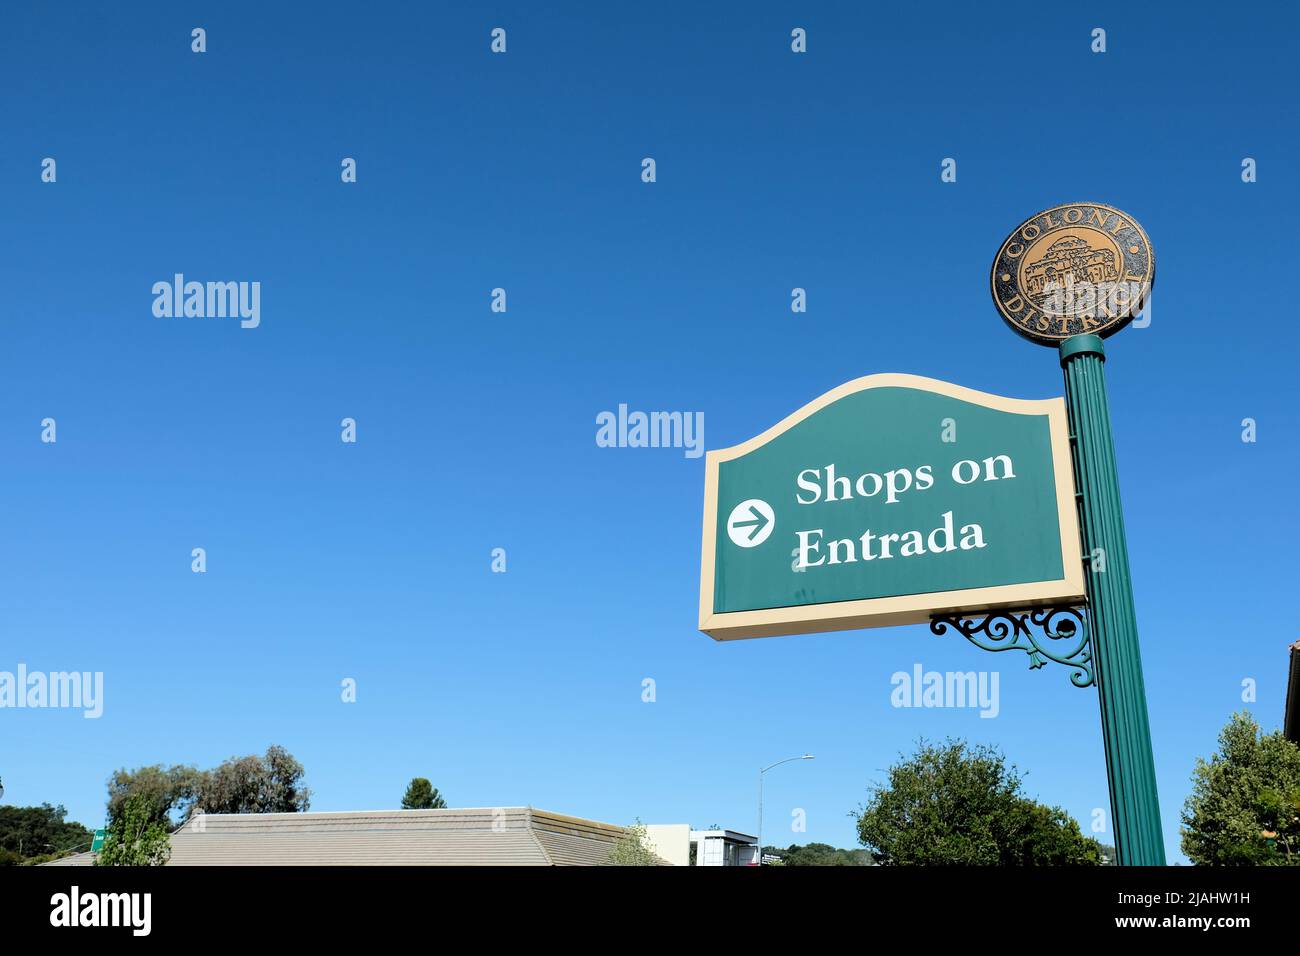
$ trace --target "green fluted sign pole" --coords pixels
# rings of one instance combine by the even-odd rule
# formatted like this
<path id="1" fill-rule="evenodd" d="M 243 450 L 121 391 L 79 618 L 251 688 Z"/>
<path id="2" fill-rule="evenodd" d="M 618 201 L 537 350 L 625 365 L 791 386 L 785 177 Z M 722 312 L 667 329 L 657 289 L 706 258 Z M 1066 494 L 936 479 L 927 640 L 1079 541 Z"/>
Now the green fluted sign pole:
<path id="1" fill-rule="evenodd" d="M 1098 690 L 1118 865 L 1165 865 L 1165 858 L 1151 741 L 1126 540 L 1103 369 L 1104 349 L 1101 338 L 1087 334 L 1066 339 L 1058 347 L 1065 380 L 1081 531 L 1089 567 L 1087 578 L 1088 614 L 1095 680 Z"/>

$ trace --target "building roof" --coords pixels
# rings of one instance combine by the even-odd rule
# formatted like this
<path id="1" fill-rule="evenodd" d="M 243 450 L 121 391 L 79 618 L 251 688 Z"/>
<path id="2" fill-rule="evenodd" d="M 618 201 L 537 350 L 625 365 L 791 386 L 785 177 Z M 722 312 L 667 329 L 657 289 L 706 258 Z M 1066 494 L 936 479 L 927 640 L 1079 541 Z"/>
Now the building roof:
<path id="1" fill-rule="evenodd" d="M 726 829 L 712 829 L 710 830 L 690 830 L 690 839 L 695 840 L 710 838 L 722 838 L 730 842 L 736 842 L 748 844 L 757 844 L 757 837 L 737 831 Z"/>
<path id="2" fill-rule="evenodd" d="M 525 807 L 464 809 L 252 814 L 196 814 L 171 836 L 172 853 L 168 865 L 470 865 L 605 865 L 613 843 L 626 832 L 621 827 Z M 47 865 L 93 865 L 94 854 L 84 853 L 54 861 Z"/>

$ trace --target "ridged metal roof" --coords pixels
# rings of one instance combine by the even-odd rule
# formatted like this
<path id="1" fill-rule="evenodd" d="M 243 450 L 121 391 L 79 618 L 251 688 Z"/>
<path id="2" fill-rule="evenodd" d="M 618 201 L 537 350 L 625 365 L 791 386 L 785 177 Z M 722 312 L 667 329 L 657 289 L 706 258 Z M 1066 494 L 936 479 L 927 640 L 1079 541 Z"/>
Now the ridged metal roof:
<path id="1" fill-rule="evenodd" d="M 306 865 L 482 865 L 489 866 L 604 865 L 613 842 L 626 832 L 620 827 L 524 807 L 467 809 L 372 811 L 331 813 L 197 814 L 171 837 L 172 852 L 168 865 Z M 48 865 L 92 865 L 94 858 L 89 852 L 54 861 Z"/>

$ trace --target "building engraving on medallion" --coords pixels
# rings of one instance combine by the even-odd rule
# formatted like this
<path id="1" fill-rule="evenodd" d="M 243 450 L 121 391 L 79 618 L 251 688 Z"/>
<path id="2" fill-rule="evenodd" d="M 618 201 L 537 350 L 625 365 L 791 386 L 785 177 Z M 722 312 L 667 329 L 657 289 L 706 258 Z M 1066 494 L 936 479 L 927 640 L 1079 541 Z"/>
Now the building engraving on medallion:
<path id="1" fill-rule="evenodd" d="M 1085 238 L 1075 235 L 1053 242 L 1042 258 L 1026 265 L 1023 286 L 1029 294 L 1038 296 L 1057 288 L 1087 281 L 1095 284 L 1119 278 L 1115 253 L 1110 249 L 1093 248 Z"/>

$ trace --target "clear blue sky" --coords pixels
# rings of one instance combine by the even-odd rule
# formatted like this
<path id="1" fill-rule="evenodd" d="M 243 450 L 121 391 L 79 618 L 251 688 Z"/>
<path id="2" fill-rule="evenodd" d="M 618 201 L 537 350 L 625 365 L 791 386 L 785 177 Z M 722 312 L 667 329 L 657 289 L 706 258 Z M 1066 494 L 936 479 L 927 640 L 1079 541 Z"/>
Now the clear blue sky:
<path id="1" fill-rule="evenodd" d="M 304 762 L 317 810 L 395 807 L 410 776 L 429 776 L 455 806 L 529 805 L 595 818 L 755 828 L 757 767 L 806 749 L 818 759 L 773 770 L 767 785 L 768 842 L 855 843 L 850 810 L 918 736 L 997 743 L 1026 774 L 1027 790 L 1087 821 L 1107 800 L 1096 696 L 1055 667 L 1038 671 L 918 627 L 716 644 L 696 630 L 703 464 L 678 450 L 597 448 L 595 415 L 618 407 L 705 412 L 707 448 L 744 441 L 827 389 L 866 373 L 902 370 L 1025 399 L 1062 394 L 1056 354 L 1014 337 L 992 309 L 986 274 L 1001 240 L 1024 217 L 1061 201 L 1096 199 L 1132 212 L 1150 233 L 1159 260 L 1152 325 L 1110 339 L 1108 368 L 1163 813 L 1171 860 L 1191 770 L 1255 678 L 1259 721 L 1280 724 L 1296 567 L 1294 305 L 1287 296 L 1298 250 L 1293 9 L 1202 5 L 940 5 L 652 4 L 595 12 L 590 5 L 314 4 L 10 4 L 0 15 L 3 337 L 0 341 L 0 669 L 104 671 L 106 712 L 0 711 L 0 769 L 7 803 L 65 803 L 74 819 L 99 824 L 110 772 L 153 762 L 209 765 L 280 742 Z M 151 285 L 179 271 L 194 279 L 261 281 L 261 324 L 153 317 Z M 890 674 L 925 669 L 1001 671 L 1001 714 L 892 708 Z M 508 54 L 489 53 L 489 30 L 508 30 Z M 341 158 L 357 158 L 359 182 L 340 183 Z M 789 32 L 806 27 L 809 53 L 791 54 Z M 794 286 L 808 289 L 808 313 L 789 312 Z M 58 444 L 40 442 L 42 418 L 58 420 Z M 193 547 L 207 548 L 208 573 L 190 573 Z M 207 28 L 208 53 L 189 51 L 194 26 Z M 358 680 L 358 703 L 340 702 L 342 678 Z M 940 183 L 942 158 L 958 160 L 958 182 Z M 508 289 L 508 313 L 488 310 L 496 286 Z M 338 439 L 345 416 L 360 426 L 355 446 Z M 1258 420 L 1258 443 L 1240 441 L 1242 418 Z M 508 573 L 490 573 L 494 547 L 507 549 Z M 1241 182 L 1242 158 L 1258 160 L 1258 183 Z M 1107 29 L 1108 53 L 1089 51 L 1095 26 Z M 57 184 L 39 181 L 45 156 L 57 159 Z M 640 182 L 645 156 L 657 159 L 657 183 Z M 789 832 L 794 808 L 807 811 L 807 833 Z M 657 702 L 640 700 L 645 677 L 657 681 Z"/>

